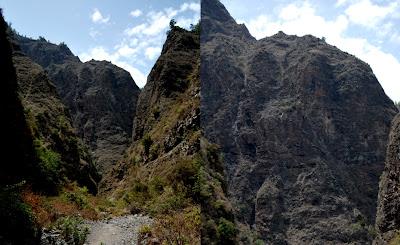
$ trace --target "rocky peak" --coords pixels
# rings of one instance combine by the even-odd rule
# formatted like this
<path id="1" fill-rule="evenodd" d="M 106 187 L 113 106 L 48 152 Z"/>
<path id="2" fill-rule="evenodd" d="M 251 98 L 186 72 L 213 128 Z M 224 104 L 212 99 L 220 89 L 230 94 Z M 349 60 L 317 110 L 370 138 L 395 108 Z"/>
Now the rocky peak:
<path id="1" fill-rule="evenodd" d="M 17 34 L 14 34 L 14 37 L 21 50 L 30 57 L 34 58 L 34 61 L 39 64 L 45 68 L 52 64 L 60 64 L 64 63 L 68 61 L 73 61 L 78 62 L 79 58 L 73 54 L 65 43 L 55 44 L 52 43 L 43 38 L 36 39 L 37 40 L 21 36 Z"/>
<path id="2" fill-rule="evenodd" d="M 237 24 L 221 2 L 217 0 L 205 0 L 201 2 L 201 19 L 203 28 L 201 38 L 209 38 L 209 36 L 220 33 L 232 37 L 236 37 L 242 40 L 249 41 L 254 41 L 256 38 L 252 37 L 247 28 L 244 24 Z"/>
<path id="3" fill-rule="evenodd" d="M 204 0 L 201 2 L 202 6 L 202 14 L 204 14 L 204 17 L 212 19 L 215 21 L 222 22 L 234 22 L 234 20 L 223 4 L 220 1 L 216 0 Z"/>
<path id="4" fill-rule="evenodd" d="M 139 97 L 133 128 L 133 140 L 137 140 L 143 137 L 146 132 L 152 127 L 151 121 L 154 120 L 153 112 L 159 110 L 163 110 L 161 105 L 187 90 L 190 84 L 189 77 L 199 60 L 199 36 L 193 32 L 187 31 L 176 26 L 168 35 L 167 39 L 164 45 L 160 56 L 150 72 L 147 82 Z"/>

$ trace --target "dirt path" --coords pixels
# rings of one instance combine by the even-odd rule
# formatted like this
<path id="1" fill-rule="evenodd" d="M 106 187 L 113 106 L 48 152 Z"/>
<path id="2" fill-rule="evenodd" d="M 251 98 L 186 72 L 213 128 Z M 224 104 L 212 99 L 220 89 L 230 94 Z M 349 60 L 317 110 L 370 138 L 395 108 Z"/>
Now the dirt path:
<path id="1" fill-rule="evenodd" d="M 90 232 L 88 236 L 85 244 L 90 245 L 129 245 L 136 245 L 137 241 L 139 228 L 144 225 L 153 223 L 149 217 L 140 215 L 128 215 L 126 216 L 116 217 L 109 220 L 96 221 L 90 222 L 88 224 L 90 228 Z"/>

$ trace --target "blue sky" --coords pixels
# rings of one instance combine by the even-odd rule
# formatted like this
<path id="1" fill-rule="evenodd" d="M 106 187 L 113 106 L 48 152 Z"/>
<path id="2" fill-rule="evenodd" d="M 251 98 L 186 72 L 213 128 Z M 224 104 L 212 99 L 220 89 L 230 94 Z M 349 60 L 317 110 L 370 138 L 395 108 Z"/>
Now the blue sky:
<path id="1" fill-rule="evenodd" d="M 280 30 L 286 33 L 301 36 L 309 34 L 319 37 L 325 37 L 327 42 L 369 63 L 385 91 L 392 100 L 400 101 L 400 0 L 319 0 L 303 0 L 299 1 L 275 0 L 262 1 L 258 0 L 221 0 L 234 18 L 240 23 L 245 23 L 251 34 L 258 39 L 275 34 Z"/>
<path id="2" fill-rule="evenodd" d="M 191 23 L 198 23 L 200 11 L 200 0 L 170 0 L 166 1 L 154 0 L 120 0 L 116 1 L 74 0 L 63 1 L 47 0 L 1 0 L 0 5 L 7 21 L 21 34 L 35 38 L 42 36 L 54 43 L 65 42 L 75 55 L 79 56 L 83 62 L 92 59 L 101 60 L 108 60 L 130 72 L 138 86 L 143 87 L 146 81 L 147 76 L 159 55 L 166 36 L 170 19 L 176 19 L 178 25 L 188 28 Z"/>

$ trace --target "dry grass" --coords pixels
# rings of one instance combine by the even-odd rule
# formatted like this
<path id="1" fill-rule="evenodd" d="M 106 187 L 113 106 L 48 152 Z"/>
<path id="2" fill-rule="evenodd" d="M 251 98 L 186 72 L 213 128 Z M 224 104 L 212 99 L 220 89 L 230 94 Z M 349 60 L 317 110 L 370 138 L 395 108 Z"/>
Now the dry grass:
<path id="1" fill-rule="evenodd" d="M 110 214 L 115 208 L 112 203 L 101 197 L 96 197 L 89 194 L 85 188 L 81 188 L 74 183 L 64 187 L 62 192 L 57 196 L 48 197 L 34 192 L 29 188 L 26 188 L 22 193 L 23 201 L 31 207 L 37 222 L 43 227 L 47 227 L 62 217 L 75 216 L 79 216 L 85 219 L 94 220 L 98 219 Z"/>
<path id="2" fill-rule="evenodd" d="M 200 244 L 200 227 L 201 223 L 200 212 L 200 206 L 187 207 L 183 212 L 176 212 L 170 215 L 165 216 L 161 219 L 157 219 L 151 230 L 152 236 L 157 238 L 162 244 L 172 244 L 181 245 L 190 244 L 194 245 L 196 244 Z"/>

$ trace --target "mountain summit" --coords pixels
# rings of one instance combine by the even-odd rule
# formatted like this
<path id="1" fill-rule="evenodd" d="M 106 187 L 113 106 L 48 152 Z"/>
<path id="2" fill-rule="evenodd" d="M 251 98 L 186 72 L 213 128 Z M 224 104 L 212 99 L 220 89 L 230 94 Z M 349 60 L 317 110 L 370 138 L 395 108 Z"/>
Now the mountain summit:
<path id="1" fill-rule="evenodd" d="M 218 0 L 203 0 L 202 5 L 202 19 L 204 26 L 201 39 L 201 127 L 206 137 L 212 142 L 220 145 L 224 154 L 224 167 L 227 174 L 228 191 L 241 232 L 239 236 L 244 245 L 253 242 L 255 236 L 269 244 L 338 244 L 365 243 L 371 241 L 373 224 L 375 219 L 379 177 L 383 169 L 390 123 L 397 111 L 393 103 L 385 94 L 369 65 L 318 38 L 309 35 L 301 37 L 280 33 L 257 41 L 249 35 L 246 27 L 235 22 Z"/>

